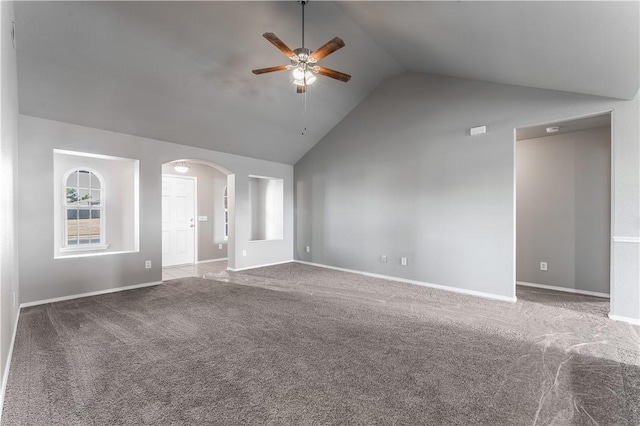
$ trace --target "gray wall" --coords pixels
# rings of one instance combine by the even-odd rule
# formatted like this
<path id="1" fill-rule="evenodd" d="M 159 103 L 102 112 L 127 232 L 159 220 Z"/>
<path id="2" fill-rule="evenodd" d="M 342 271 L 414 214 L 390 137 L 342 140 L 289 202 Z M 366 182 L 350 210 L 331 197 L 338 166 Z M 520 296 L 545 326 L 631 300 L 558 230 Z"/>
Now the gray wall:
<path id="1" fill-rule="evenodd" d="M 259 191 L 260 179 L 251 177 L 249 179 L 249 206 L 251 214 L 251 240 L 264 240 L 264 208 L 259 208 L 264 206 L 264 192 Z"/>
<path id="2" fill-rule="evenodd" d="M 231 173 L 229 177 L 231 221 L 228 258 L 230 268 L 236 269 L 292 260 L 293 254 L 293 166 L 111 132 L 76 125 L 19 115 L 19 183 L 18 206 L 20 218 L 18 234 L 19 239 L 21 303 L 157 281 L 161 281 L 161 186 L 162 164 L 181 159 L 209 161 L 224 167 Z M 55 148 L 136 159 L 140 159 L 140 251 L 135 253 L 117 254 L 69 259 L 53 259 L 53 197 L 32 197 L 53 187 L 53 152 Z M 285 179 L 285 238 L 280 241 L 270 241 L 258 246 L 249 244 L 250 232 L 248 202 L 248 178 L 250 174 L 272 176 Z M 148 270 L 144 268 L 144 260 L 151 260 L 153 267 Z M 242 256 L 242 250 L 247 250 L 247 256 Z"/>
<path id="3" fill-rule="evenodd" d="M 611 161 L 611 128 L 596 129 L 520 141 L 516 145 L 516 225 L 517 281 L 609 294 L 610 233 Z M 548 271 L 540 271 L 540 261 L 547 261 Z"/>
<path id="4" fill-rule="evenodd" d="M 515 176 L 514 128 L 613 111 L 615 140 L 614 207 L 613 233 L 615 237 L 612 269 L 612 314 L 623 317 L 640 319 L 639 231 L 640 223 L 639 100 L 621 101 L 583 95 L 458 79 L 407 73 L 388 80 L 379 87 L 295 165 L 296 205 L 296 259 L 481 292 L 504 298 L 513 298 L 515 288 Z M 488 134 L 469 137 L 469 127 L 487 124 Z M 399 266 L 400 256 L 409 257 L 409 266 Z M 389 256 L 388 264 L 378 262 L 381 254 Z M 312 248 L 310 254 L 304 251 L 306 244 Z"/>
<path id="5" fill-rule="evenodd" d="M 0 313 L 0 380 L 2 384 L 0 388 L 0 411 L 4 396 L 4 381 L 9 373 L 6 368 L 9 355 L 9 350 L 18 314 L 18 305 L 13 303 L 14 294 L 18 302 L 20 295 L 18 285 L 18 263 L 16 225 L 18 216 L 16 209 L 17 205 L 16 198 L 18 134 L 18 103 L 16 57 L 16 53 L 12 46 L 10 35 L 11 22 L 13 21 L 13 2 L 2 1 L 0 5 L 0 26 L 2 30 L 0 39 L 1 63 L 0 73 L 1 77 L 0 154 Z"/>
<path id="6" fill-rule="evenodd" d="M 207 221 L 197 221 L 198 237 L 198 250 L 197 261 L 203 261 L 227 258 L 227 242 L 224 238 L 224 212 L 223 199 L 224 189 L 227 184 L 227 175 L 211 166 L 193 163 L 189 163 L 189 170 L 185 173 L 177 173 L 173 168 L 173 163 L 168 163 L 162 166 L 162 174 L 194 176 L 197 178 L 197 216 L 207 216 Z M 223 248 L 218 248 L 221 243 Z"/>
<path id="7" fill-rule="evenodd" d="M 251 240 L 256 241 L 273 240 L 282 239 L 283 224 L 282 197 L 282 181 L 278 179 L 273 179 L 266 177 L 251 177 L 249 184 L 249 194 L 251 217 L 251 227 L 252 225 Z"/>

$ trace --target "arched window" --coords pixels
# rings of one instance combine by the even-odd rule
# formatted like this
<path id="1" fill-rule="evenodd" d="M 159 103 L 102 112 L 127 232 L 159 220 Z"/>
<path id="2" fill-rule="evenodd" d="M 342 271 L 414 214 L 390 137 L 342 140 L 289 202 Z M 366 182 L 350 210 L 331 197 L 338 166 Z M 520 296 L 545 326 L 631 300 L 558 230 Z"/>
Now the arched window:
<path id="1" fill-rule="evenodd" d="M 64 239 L 63 246 L 67 248 L 88 249 L 95 249 L 106 248 L 104 225 L 104 185 L 102 179 L 94 172 L 84 169 L 75 169 L 65 173 L 64 230 Z"/>
<path id="2" fill-rule="evenodd" d="M 228 199 L 228 186 L 225 186 L 223 199 L 224 217 L 224 240 L 228 240 L 229 230 L 229 226 Z"/>

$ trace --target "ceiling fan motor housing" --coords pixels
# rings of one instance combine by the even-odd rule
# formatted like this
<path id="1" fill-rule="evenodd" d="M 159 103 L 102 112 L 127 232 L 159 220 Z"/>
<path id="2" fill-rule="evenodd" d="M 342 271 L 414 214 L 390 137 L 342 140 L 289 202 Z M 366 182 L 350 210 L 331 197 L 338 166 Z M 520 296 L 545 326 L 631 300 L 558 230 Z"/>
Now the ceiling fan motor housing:
<path id="1" fill-rule="evenodd" d="M 293 62 L 300 63 L 314 63 L 318 61 L 312 56 L 312 52 L 310 49 L 306 48 L 298 48 L 294 50 L 295 56 L 291 58 L 290 58 Z"/>

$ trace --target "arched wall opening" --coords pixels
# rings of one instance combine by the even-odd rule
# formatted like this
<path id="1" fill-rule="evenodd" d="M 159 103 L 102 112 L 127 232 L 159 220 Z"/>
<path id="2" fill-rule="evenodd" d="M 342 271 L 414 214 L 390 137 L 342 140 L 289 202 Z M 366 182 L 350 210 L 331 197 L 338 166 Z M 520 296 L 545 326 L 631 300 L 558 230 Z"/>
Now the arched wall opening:
<path id="1" fill-rule="evenodd" d="M 235 174 L 226 167 L 209 161 L 190 158 L 178 158 L 162 165 L 162 267 L 211 262 L 224 262 L 228 265 L 235 265 Z"/>

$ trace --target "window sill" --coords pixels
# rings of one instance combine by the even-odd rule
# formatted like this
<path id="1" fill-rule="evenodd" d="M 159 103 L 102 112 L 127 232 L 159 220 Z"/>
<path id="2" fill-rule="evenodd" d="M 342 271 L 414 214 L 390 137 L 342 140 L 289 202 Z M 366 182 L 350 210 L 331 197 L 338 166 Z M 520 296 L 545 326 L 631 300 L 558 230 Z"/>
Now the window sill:
<path id="1" fill-rule="evenodd" d="M 62 247 L 58 250 L 62 253 L 77 253 L 91 251 L 105 250 L 110 246 L 106 244 L 94 244 L 92 245 L 84 245 L 72 246 Z"/>
<path id="2" fill-rule="evenodd" d="M 59 254 L 53 257 L 55 260 L 70 259 L 89 257 L 97 257 L 115 255 L 128 254 L 135 253 L 139 253 L 139 250 L 135 250 L 113 251 L 104 251 L 84 252 L 80 252 L 65 254 Z"/>

